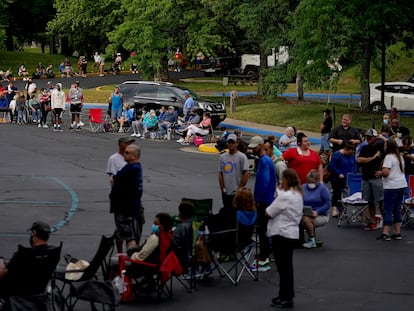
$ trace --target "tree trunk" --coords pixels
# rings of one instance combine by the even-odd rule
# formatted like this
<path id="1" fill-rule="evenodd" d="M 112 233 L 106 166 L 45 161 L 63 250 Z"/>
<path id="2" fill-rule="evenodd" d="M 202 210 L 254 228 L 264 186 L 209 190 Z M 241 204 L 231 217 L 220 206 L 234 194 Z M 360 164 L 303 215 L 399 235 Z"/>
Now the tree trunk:
<path id="1" fill-rule="evenodd" d="M 68 39 L 67 37 L 62 37 L 61 40 L 61 54 L 69 56 L 71 55 L 69 48 L 69 44 Z"/>
<path id="2" fill-rule="evenodd" d="M 297 100 L 299 101 L 303 101 L 304 99 L 303 79 L 303 77 L 301 74 L 297 74 L 296 79 L 296 88 Z"/>
<path id="3" fill-rule="evenodd" d="M 267 48 L 260 46 L 259 49 L 260 61 L 260 65 L 258 75 L 258 89 L 257 91 L 259 96 L 262 96 L 263 94 L 263 83 L 266 70 L 268 68 L 267 57 Z"/>
<path id="4" fill-rule="evenodd" d="M 14 51 L 13 37 L 13 33 L 11 27 L 12 26 L 7 26 L 6 31 L 6 50 L 9 51 Z"/>
<path id="5" fill-rule="evenodd" d="M 363 111 L 369 111 L 370 95 L 369 83 L 370 79 L 369 76 L 370 72 L 371 52 L 371 45 L 369 41 L 366 41 L 363 47 L 363 51 L 362 58 L 360 62 L 360 75 L 361 97 L 361 107 Z"/>

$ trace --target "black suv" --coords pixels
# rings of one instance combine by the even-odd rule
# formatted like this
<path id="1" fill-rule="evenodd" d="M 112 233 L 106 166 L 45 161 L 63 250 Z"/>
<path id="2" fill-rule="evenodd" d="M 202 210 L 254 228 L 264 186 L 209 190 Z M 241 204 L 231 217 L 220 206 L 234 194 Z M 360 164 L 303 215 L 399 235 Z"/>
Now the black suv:
<path id="1" fill-rule="evenodd" d="M 174 106 L 181 116 L 182 110 L 186 99 L 183 94 L 184 89 L 171 83 L 165 82 L 139 81 L 125 81 L 120 85 L 120 89 L 124 97 L 124 103 L 141 108 L 145 106 L 149 109 L 159 110 L 161 106 Z M 198 95 L 189 90 L 195 104 L 194 108 L 206 112 L 210 112 L 213 128 L 226 118 L 226 112 L 225 105 L 221 103 L 218 103 L 203 99 Z"/>

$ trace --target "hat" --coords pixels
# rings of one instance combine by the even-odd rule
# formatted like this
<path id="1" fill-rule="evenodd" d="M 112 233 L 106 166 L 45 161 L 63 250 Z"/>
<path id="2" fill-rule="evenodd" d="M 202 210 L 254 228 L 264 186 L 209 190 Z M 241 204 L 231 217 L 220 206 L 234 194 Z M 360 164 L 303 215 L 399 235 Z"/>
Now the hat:
<path id="1" fill-rule="evenodd" d="M 50 81 L 48 81 L 47 84 L 48 85 L 52 84 L 52 82 Z"/>
<path id="2" fill-rule="evenodd" d="M 174 110 L 176 109 L 172 106 L 170 106 L 169 105 L 168 110 L 173 109 Z"/>
<path id="3" fill-rule="evenodd" d="M 365 136 L 374 137 L 376 137 L 378 134 L 376 130 L 374 129 L 370 129 L 365 132 Z"/>
<path id="4" fill-rule="evenodd" d="M 323 111 L 323 112 L 329 115 L 331 112 L 331 110 L 330 109 L 326 109 L 324 110 Z"/>
<path id="5" fill-rule="evenodd" d="M 248 146 L 248 148 L 255 148 L 259 145 L 265 144 L 264 143 L 264 139 L 262 137 L 258 136 L 253 136 L 250 140 L 250 142 Z"/>
<path id="6" fill-rule="evenodd" d="M 118 142 L 119 144 L 124 143 L 130 143 L 135 142 L 135 139 L 134 139 L 130 137 L 123 137 L 119 138 Z"/>
<path id="7" fill-rule="evenodd" d="M 226 142 L 227 140 L 227 142 L 231 140 L 231 141 L 236 142 L 237 142 L 237 136 L 235 134 L 231 134 L 229 135 L 228 136 Z"/>
<path id="8" fill-rule="evenodd" d="M 190 95 L 190 92 L 188 90 L 184 90 L 183 93 L 185 95 Z"/>
<path id="9" fill-rule="evenodd" d="M 49 225 L 46 223 L 39 221 L 35 222 L 34 222 L 29 230 L 30 231 L 42 232 L 47 233 L 51 233 L 51 229 Z"/>
<path id="10" fill-rule="evenodd" d="M 78 81 L 74 81 L 76 82 L 74 83 L 79 85 L 81 83 Z"/>

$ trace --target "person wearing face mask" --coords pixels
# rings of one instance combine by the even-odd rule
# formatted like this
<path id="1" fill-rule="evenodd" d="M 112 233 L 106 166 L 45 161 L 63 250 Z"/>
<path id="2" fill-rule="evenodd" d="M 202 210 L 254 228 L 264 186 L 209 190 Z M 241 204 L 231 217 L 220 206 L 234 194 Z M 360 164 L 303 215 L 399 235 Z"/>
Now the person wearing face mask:
<path id="1" fill-rule="evenodd" d="M 172 219 L 170 215 L 166 213 L 160 213 L 155 216 L 154 222 L 151 227 L 152 233 L 147 237 L 145 241 L 142 245 L 135 249 L 131 256 L 132 259 L 140 261 L 151 262 L 157 262 L 159 255 L 158 249 L 159 243 L 159 236 L 161 231 L 170 232 L 172 228 Z M 128 251 L 131 253 L 131 250 Z"/>
<path id="2" fill-rule="evenodd" d="M 317 246 L 315 235 L 315 228 L 325 225 L 329 220 L 328 212 L 331 205 L 331 198 L 329 189 L 322 183 L 318 182 L 319 176 L 317 170 L 313 170 L 308 173 L 306 178 L 307 182 L 303 186 L 304 196 L 304 206 L 310 206 L 312 209 L 312 216 L 303 215 L 302 219 L 302 223 L 308 235 L 308 239 L 304 244 L 303 242 L 303 247 L 310 249 L 311 248 L 316 248 Z"/>

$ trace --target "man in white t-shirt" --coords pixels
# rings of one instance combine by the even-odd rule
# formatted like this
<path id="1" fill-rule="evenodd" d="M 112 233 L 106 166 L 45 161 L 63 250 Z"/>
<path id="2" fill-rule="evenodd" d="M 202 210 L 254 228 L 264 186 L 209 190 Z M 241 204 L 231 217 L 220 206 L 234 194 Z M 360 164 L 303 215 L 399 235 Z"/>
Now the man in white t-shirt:
<path id="1" fill-rule="evenodd" d="M 124 153 L 127 146 L 132 143 L 135 142 L 135 139 L 128 137 L 121 137 L 118 141 L 118 151 L 110 156 L 108 159 L 107 164 L 106 172 L 109 176 L 109 180 L 111 185 L 113 184 L 113 179 L 112 177 L 117 174 L 120 169 L 121 169 L 127 164 L 124 158 Z"/>

